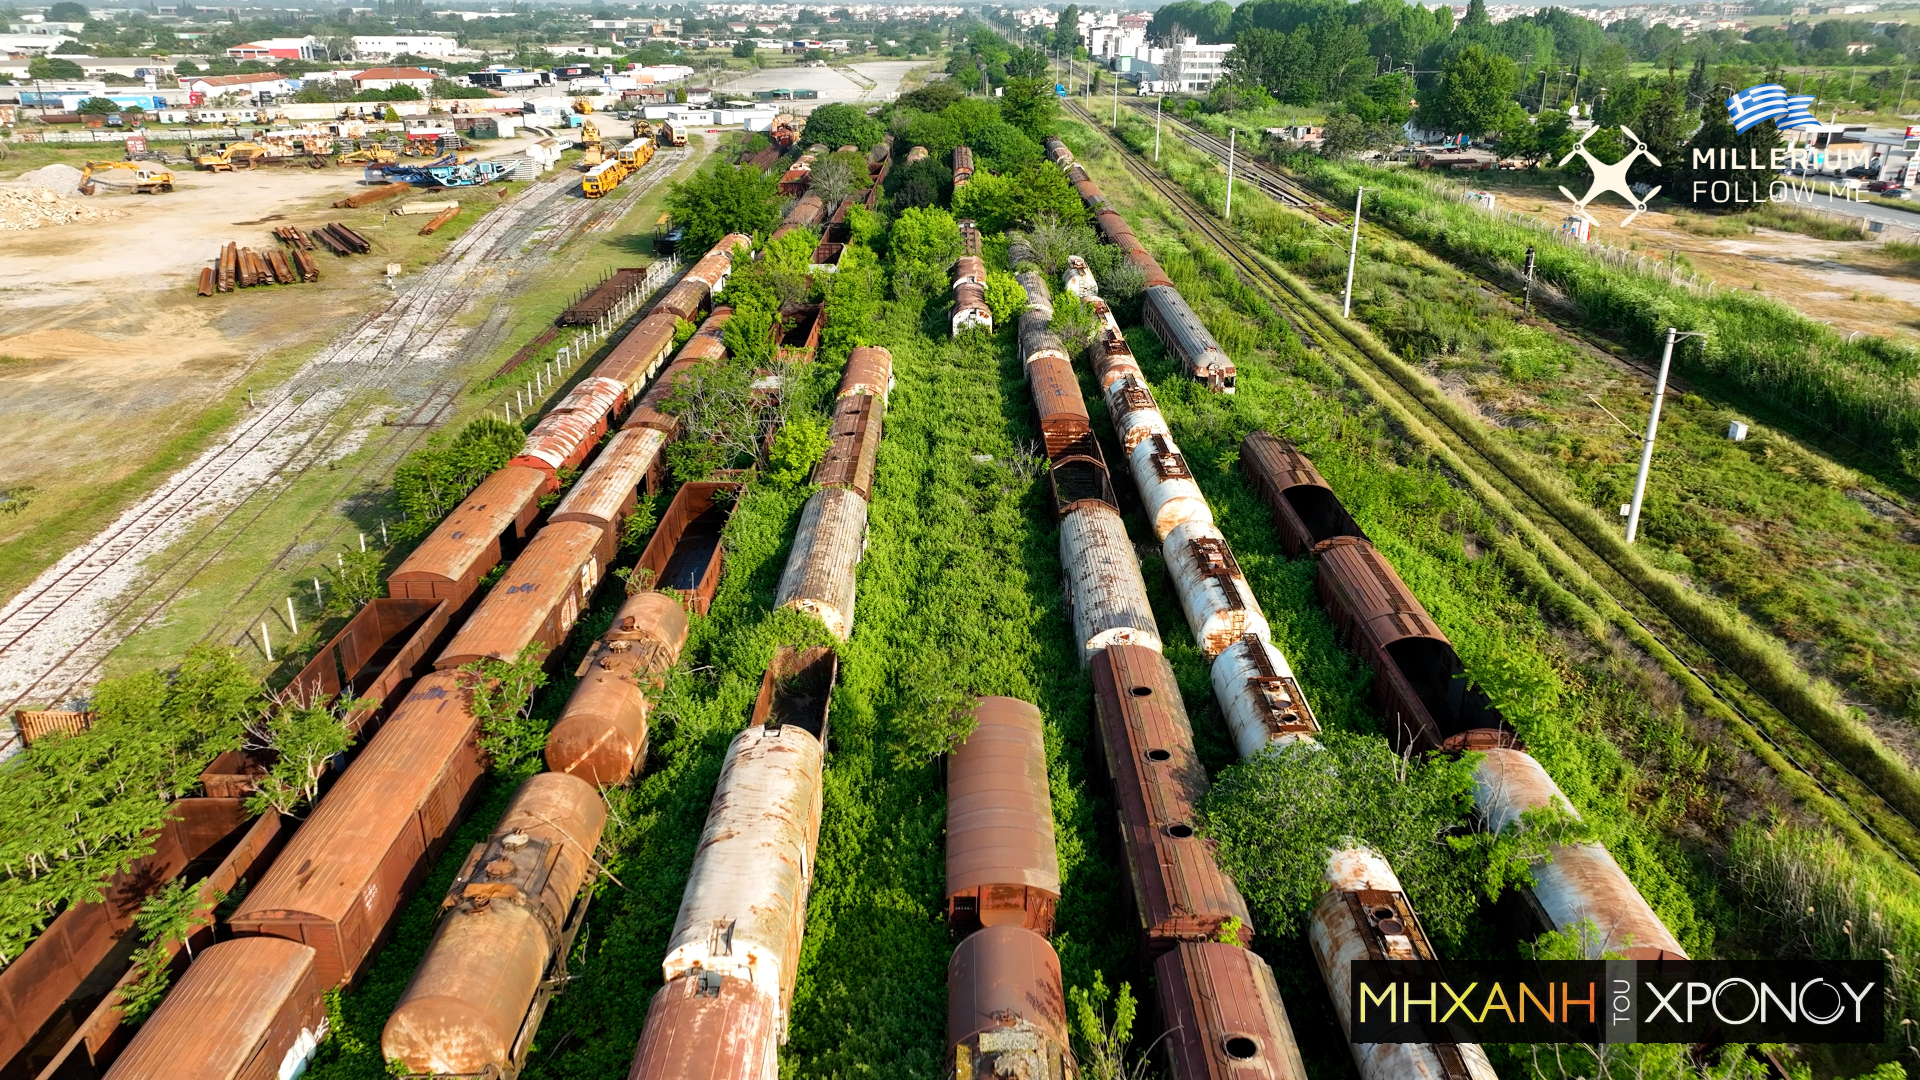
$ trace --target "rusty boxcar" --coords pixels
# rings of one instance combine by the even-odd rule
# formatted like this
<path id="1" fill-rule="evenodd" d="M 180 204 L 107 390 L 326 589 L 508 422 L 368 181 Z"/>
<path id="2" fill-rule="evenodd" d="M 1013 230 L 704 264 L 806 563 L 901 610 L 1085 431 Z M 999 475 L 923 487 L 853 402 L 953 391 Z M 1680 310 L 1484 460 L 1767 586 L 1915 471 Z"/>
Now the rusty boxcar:
<path id="1" fill-rule="evenodd" d="M 774 1003 L 748 980 L 704 970 L 668 982 L 652 999 L 627 1080 L 774 1080 L 777 1076 L 777 1026 Z"/>
<path id="2" fill-rule="evenodd" d="M 776 594 L 776 607 L 791 607 L 819 618 L 833 636 L 844 641 L 850 636 L 853 624 L 857 581 L 857 567 L 865 551 L 868 503 L 855 492 L 841 488 L 823 488 L 808 498 Z"/>
<path id="3" fill-rule="evenodd" d="M 1550 860 L 1533 868 L 1533 884 L 1516 886 L 1519 901 L 1528 917 L 1525 929 L 1528 938 L 1545 931 L 1577 932 L 1589 923 L 1599 931 L 1599 939 L 1588 942 L 1590 959 L 1600 959 L 1605 954 L 1620 954 L 1634 960 L 1687 960 L 1687 954 L 1603 845 L 1588 842 L 1553 847 Z M 1498 834 L 1529 809 L 1557 804 L 1562 810 L 1579 817 L 1559 787 L 1534 758 L 1519 749 L 1495 748 L 1486 750 L 1475 771 L 1475 803 L 1484 828 Z"/>
<path id="4" fill-rule="evenodd" d="M 1307 457 L 1292 444 L 1265 431 L 1254 431 L 1243 440 L 1240 460 L 1247 477 L 1271 511 L 1287 554 L 1293 557 L 1316 550 L 1320 544 L 1340 536 L 1366 539 L 1365 534 Z"/>
<path id="5" fill-rule="evenodd" d="M 1070 455 L 1086 456 L 1098 453 L 1088 411 L 1073 369 L 1063 356 L 1039 352 L 1026 358 L 1025 367 L 1044 445 L 1050 460 Z"/>
<path id="6" fill-rule="evenodd" d="M 677 419 L 663 411 L 663 405 L 697 364 L 725 356 L 724 327 L 731 317 L 733 308 L 722 305 L 714 308 L 695 333 L 674 357 L 672 365 L 643 394 L 622 426 L 627 429 L 642 427 L 657 429 L 671 436 L 679 430 Z"/>
<path id="7" fill-rule="evenodd" d="M 800 725 L 751 725 L 730 742 L 663 962 L 663 977 L 669 981 L 700 971 L 741 978 L 774 1003 L 776 1028 L 783 1043 L 803 931 L 806 898 L 814 865 L 822 806 L 823 744 Z"/>
<path id="8" fill-rule="evenodd" d="M 952 336 L 956 337 L 967 330 L 978 329 L 992 331 L 993 323 L 991 310 L 986 303 L 984 285 L 968 282 L 964 282 L 954 287 L 954 304 L 950 322 Z"/>
<path id="9" fill-rule="evenodd" d="M 527 779 L 516 792 L 489 838 L 475 845 L 443 903 L 434 938 L 385 1025 L 380 1043 L 385 1060 L 399 1060 L 414 1076 L 464 1077 L 514 1074 L 522 1066 L 554 988 L 565 979 L 565 960 L 586 909 L 581 889 L 595 876 L 593 856 L 607 821 L 607 806 L 591 783 L 566 774 L 548 772 Z"/>
<path id="10" fill-rule="evenodd" d="M 548 492 L 559 490 L 559 471 L 579 466 L 593 450 L 615 416 L 623 412 L 628 401 L 626 385 L 613 379 L 592 376 L 578 384 L 540 420 L 528 435 L 521 451 L 509 464 L 539 469 L 549 474 Z"/>
<path id="11" fill-rule="evenodd" d="M 303 1072 L 327 1031 L 327 1015 L 315 949 L 297 942 L 276 938 L 243 938 L 216 943 L 203 951 L 190 965 L 105 1074 L 109 1080 L 279 1080 Z"/>
<path id="12" fill-rule="evenodd" d="M 1211 510 L 1182 454 L 1168 435 L 1156 434 L 1137 443 L 1129 453 L 1129 465 L 1157 540 L 1164 541 L 1177 526 L 1193 521 L 1212 523 Z"/>
<path id="13" fill-rule="evenodd" d="M 435 661 L 436 668 L 446 670 L 487 658 L 511 662 L 530 644 L 537 645 L 543 655 L 560 645 L 582 612 L 589 607 L 591 595 L 606 571 L 609 541 L 607 530 L 580 521 L 548 524 L 516 559 Z"/>
<path id="14" fill-rule="evenodd" d="M 1044 143 L 1047 156 L 1050 161 L 1063 168 L 1073 164 L 1074 156 L 1069 148 L 1057 136 L 1047 136 Z"/>
<path id="15" fill-rule="evenodd" d="M 1034 705 L 1012 698 L 983 696 L 972 710 L 977 726 L 966 742 L 949 753 L 947 764 L 946 875 L 945 893 L 949 926 L 963 933 L 977 926 L 1017 926 L 1050 934 L 1060 888 L 1041 714 Z"/>
<path id="16" fill-rule="evenodd" d="M 1452 645 L 1385 559 L 1369 542 L 1355 538 L 1334 538 L 1319 550 L 1316 589 L 1343 638 L 1377 669 L 1372 697 L 1387 719 L 1393 744 L 1400 749 L 1481 748 L 1514 744 L 1511 727 L 1479 687 L 1469 679 Z"/>
<path id="17" fill-rule="evenodd" d="M 894 383 L 891 354 L 886 348 L 875 346 L 859 346 L 852 350 L 836 394 L 840 398 L 862 395 L 874 396 L 883 412 Z"/>
<path id="18" fill-rule="evenodd" d="M 1396 875 L 1384 860 L 1366 847 L 1348 847 L 1330 853 L 1322 880 L 1327 887 L 1309 917 L 1308 937 L 1342 1030 L 1351 1032 L 1352 965 L 1359 960 L 1434 960 L 1434 954 Z M 1476 1043 L 1395 1043 L 1349 1044 L 1362 1080 L 1495 1080 L 1496 1075 L 1483 1049 Z"/>
<path id="19" fill-rule="evenodd" d="M 973 153 L 968 146 L 958 146 L 952 152 L 953 178 L 953 184 L 956 189 L 969 181 L 973 175 L 974 169 Z"/>
<path id="20" fill-rule="evenodd" d="M 1213 845 L 1196 834 L 1197 808 L 1210 785 L 1193 745 L 1191 728 L 1171 666 L 1159 652 L 1131 645 L 1115 645 L 1095 658 L 1092 666 L 1097 728 L 1116 804 L 1136 912 L 1147 954 L 1158 955 L 1181 941 L 1217 941 L 1229 920 L 1235 920 L 1239 944 L 1250 943 L 1254 930 L 1243 896 L 1216 863 Z"/>
<path id="21" fill-rule="evenodd" d="M 539 511 L 539 500 L 550 480 L 543 470 L 508 465 L 486 477 L 388 577 L 388 593 L 393 598 L 448 600 L 454 609 L 462 608 L 475 591 L 479 581 L 513 547 L 528 536 Z"/>
<path id="22" fill-rule="evenodd" d="M 1166 534 L 1161 548 L 1178 598 L 1197 646 L 1209 657 L 1216 656 L 1236 640 L 1249 633 L 1265 641 L 1271 637 L 1268 622 L 1223 534 L 1210 521 L 1188 520 Z"/>
<path id="23" fill-rule="evenodd" d="M 1273 973 L 1264 960 L 1244 947 L 1214 942 L 1188 942 L 1162 955 L 1155 964 L 1156 994 L 1161 1026 L 1166 1033 L 1159 1051 L 1168 1068 L 1170 1080 L 1307 1080 L 1307 1073 Z"/>
<path id="24" fill-rule="evenodd" d="M 1138 559 L 1119 512 L 1106 502 L 1082 501 L 1062 517 L 1060 527 L 1060 556 L 1067 583 L 1077 652 L 1084 667 L 1102 650 L 1118 644 L 1131 644 L 1157 651 L 1164 644 L 1152 613 Z"/>
<path id="25" fill-rule="evenodd" d="M 548 769 L 574 774 L 600 787 L 623 783 L 645 764 L 647 739 L 648 692 L 662 686 L 666 673 L 677 662 L 690 631 L 686 609 L 673 597 L 647 589 L 628 597 L 575 673 L 580 680 L 549 733 L 544 753 Z"/>
<path id="26" fill-rule="evenodd" d="M 665 363 L 671 351 L 678 318 L 671 312 L 656 311 L 647 316 L 616 343 L 609 353 L 594 370 L 594 375 L 621 383 L 626 388 L 628 401 L 635 398 Z"/>
<path id="27" fill-rule="evenodd" d="M 1058 957 L 1045 938 L 1019 926 L 990 926 L 966 937 L 956 949 L 948 965 L 947 1042 L 954 1080 L 992 1080 L 1009 1076 L 1033 1080 L 1074 1080 L 1078 1072 L 1068 1040 L 1064 990 Z"/>
<path id="28" fill-rule="evenodd" d="M 661 519 L 633 571 L 650 588 L 674 591 L 692 612 L 706 614 L 721 576 L 724 557 L 722 534 L 735 504 L 734 500 L 743 485 L 732 482 L 703 481 L 683 484 Z"/>
<path id="29" fill-rule="evenodd" d="M 1236 376 L 1235 365 L 1177 290 L 1167 285 L 1150 285 L 1145 291 L 1144 321 L 1182 365 L 1188 374 L 1218 392 L 1233 393 Z"/>
<path id="30" fill-rule="evenodd" d="M 549 518 L 549 523 L 578 522 L 599 526 L 611 541 L 610 548 L 617 548 L 623 524 L 635 509 L 642 486 L 658 486 L 662 450 L 666 441 L 666 434 L 651 428 L 631 428 L 615 432 L 589 467 L 554 508 Z"/>
<path id="31" fill-rule="evenodd" d="M 308 817 L 260 881 L 245 896 L 229 922 L 236 935 L 266 935 L 302 942 L 316 949 L 316 978 L 323 990 L 354 979 L 389 932 L 407 896 L 416 888 L 467 808 L 485 770 L 476 740 L 479 724 L 459 672 L 435 672 L 422 678 Z"/>
<path id="32" fill-rule="evenodd" d="M 813 483 L 823 486 L 843 487 L 866 499 L 870 497 L 880 441 L 883 433 L 881 400 L 868 395 L 842 396 L 835 401 L 829 432 L 830 442 L 825 456 L 814 468 Z"/>
<path id="33" fill-rule="evenodd" d="M 905 157 L 905 164 L 910 166 L 927 159 L 929 152 L 925 146 L 912 146 Z"/>
<path id="34" fill-rule="evenodd" d="M 1241 758 L 1251 758 L 1269 745 L 1284 746 L 1303 739 L 1313 739 L 1320 729 L 1284 655 L 1270 641 L 1247 633 L 1218 654 L 1212 662 L 1210 680 Z"/>

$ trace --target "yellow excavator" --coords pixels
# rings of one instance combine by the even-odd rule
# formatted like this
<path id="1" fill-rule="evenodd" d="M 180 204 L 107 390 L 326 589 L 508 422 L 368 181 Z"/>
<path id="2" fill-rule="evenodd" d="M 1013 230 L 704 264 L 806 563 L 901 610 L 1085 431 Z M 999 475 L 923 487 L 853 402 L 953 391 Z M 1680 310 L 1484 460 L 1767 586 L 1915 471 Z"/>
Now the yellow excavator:
<path id="1" fill-rule="evenodd" d="M 654 137 L 655 133 L 653 125 L 645 119 L 637 117 L 633 120 L 632 131 L 633 137 L 637 139 L 650 139 Z"/>
<path id="2" fill-rule="evenodd" d="M 232 171 L 243 168 L 250 169 L 264 165 L 269 154 L 268 148 L 260 144 L 248 142 L 230 143 L 215 151 L 200 154 L 195 162 L 199 166 L 214 171 Z"/>
<path id="3" fill-rule="evenodd" d="M 131 170 L 134 174 L 134 188 L 140 194 L 151 194 L 173 191 L 174 177 L 171 171 L 149 162 L 135 161 L 89 161 L 84 168 L 78 186 L 80 192 L 87 195 L 96 194 L 96 186 L 92 179 L 95 173 L 122 169 Z"/>

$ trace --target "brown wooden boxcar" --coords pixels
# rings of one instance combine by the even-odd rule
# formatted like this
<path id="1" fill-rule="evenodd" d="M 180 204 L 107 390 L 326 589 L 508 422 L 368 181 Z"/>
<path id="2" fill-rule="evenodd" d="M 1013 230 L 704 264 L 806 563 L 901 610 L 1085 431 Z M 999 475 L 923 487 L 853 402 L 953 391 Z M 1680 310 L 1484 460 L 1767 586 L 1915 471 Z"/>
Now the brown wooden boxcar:
<path id="1" fill-rule="evenodd" d="M 991 1080 L 1003 1077 L 1021 1077 L 1030 1080 L 1072 1080 L 1078 1073 L 1068 1040 L 1063 982 L 1058 957 L 1044 937 L 1018 926 L 989 926 L 965 938 L 955 950 L 948 967 L 947 1042 L 954 1080 Z"/>
<path id="2" fill-rule="evenodd" d="M 776 1074 L 777 1036 L 779 1030 L 772 1000 L 746 980 L 713 972 L 698 972 L 668 982 L 652 999 L 628 1080 L 764 1080 Z"/>
<path id="3" fill-rule="evenodd" d="M 734 506 L 734 498 L 744 485 L 733 482 L 695 482 L 682 485 L 665 513 L 634 570 L 650 588 L 675 591 L 692 612 L 704 615 L 708 611 L 723 568 L 724 552 L 721 534 Z"/>
<path id="4" fill-rule="evenodd" d="M 648 693 L 663 684 L 666 672 L 677 662 L 689 634 L 688 614 L 678 601 L 660 592 L 642 591 L 628 598 L 575 674 L 581 679 L 548 736 L 544 755 L 549 770 L 575 774 L 599 786 L 623 783 L 645 763 L 647 737 Z"/>
<path id="5" fill-rule="evenodd" d="M 1164 1036 L 1159 1048 L 1171 1080 L 1307 1080 L 1307 1073 L 1272 971 L 1263 959 L 1246 949 L 1229 943 L 1182 943 L 1159 958 L 1155 965 L 1157 1003 Z"/>
<path id="6" fill-rule="evenodd" d="M 1033 356 L 1025 365 L 1044 443 L 1050 460 L 1071 455 L 1086 456 L 1093 452 L 1094 438 L 1088 412 L 1076 377 L 1070 364 L 1061 357 L 1042 352 Z"/>
<path id="7" fill-rule="evenodd" d="M 1393 744 L 1400 749 L 1474 749 L 1515 744 L 1508 724 L 1479 687 L 1472 685 L 1452 645 L 1383 556 L 1367 540 L 1337 537 L 1318 551 L 1317 591 L 1344 639 L 1377 669 L 1372 698 L 1386 717 Z"/>
<path id="8" fill-rule="evenodd" d="M 317 806 L 260 882 L 244 898 L 229 923 L 237 935 L 265 935 L 303 942 L 315 948 L 318 985 L 326 989 L 355 978 L 390 931 L 405 900 L 418 885 L 477 791 L 485 767 L 475 741 L 479 725 L 458 672 L 438 672 L 425 676 Z"/>
<path id="9" fill-rule="evenodd" d="M 1060 889 L 1041 714 L 1034 705 L 1012 698 L 983 696 L 973 708 L 977 726 L 967 742 L 950 753 L 947 762 L 947 811 L 946 894 L 949 925 L 962 933 L 977 926 L 1019 926 L 1049 934 Z"/>
<path id="10" fill-rule="evenodd" d="M 1254 931 L 1245 901 L 1232 881 L 1218 868 L 1212 844 L 1196 835 L 1197 808 L 1209 785 L 1193 745 L 1191 728 L 1171 666 L 1157 650 L 1125 644 L 1107 647 L 1092 663 L 1098 729 L 1115 797 L 1137 914 L 1148 955 L 1159 954 L 1181 941 L 1217 940 L 1228 919 L 1236 920 L 1240 944 L 1250 943 Z"/>
<path id="11" fill-rule="evenodd" d="M 528 644 L 538 644 L 544 653 L 558 647 L 586 607 L 606 570 L 612 541 L 606 529 L 580 522 L 560 522 L 546 525 L 504 574 L 434 662 L 437 669 L 448 670 L 483 658 L 513 661 Z"/>
<path id="12" fill-rule="evenodd" d="M 881 401 L 866 394 L 838 398 L 833 411 L 828 452 L 814 470 L 813 482 L 820 485 L 844 487 L 866 499 L 870 497 L 883 425 Z"/>
<path id="13" fill-rule="evenodd" d="M 498 564 L 506 552 L 528 536 L 539 511 L 539 499 L 550 479 L 544 471 L 510 465 L 494 472 L 470 493 L 388 578 L 389 595 L 396 598 L 449 600 L 457 610 L 472 596 L 481 577 Z"/>
<path id="14" fill-rule="evenodd" d="M 1337 537 L 1366 538 L 1363 531 L 1304 454 L 1287 441 L 1263 431 L 1254 431 L 1243 440 L 1241 458 L 1243 469 L 1261 498 L 1269 505 L 1289 557 L 1315 550 L 1320 544 Z"/>
<path id="15" fill-rule="evenodd" d="M 108 1080 L 280 1080 L 302 1071 L 326 1032 L 325 990 L 315 949 L 296 942 L 272 938 L 244 938 L 211 945 L 191 964 L 107 1073 Z"/>

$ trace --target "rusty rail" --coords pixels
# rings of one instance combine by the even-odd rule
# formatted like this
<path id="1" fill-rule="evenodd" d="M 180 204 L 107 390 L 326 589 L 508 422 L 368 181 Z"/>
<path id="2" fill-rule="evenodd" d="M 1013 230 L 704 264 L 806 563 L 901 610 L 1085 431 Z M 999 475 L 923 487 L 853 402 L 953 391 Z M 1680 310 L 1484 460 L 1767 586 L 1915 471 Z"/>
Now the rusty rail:
<path id="1" fill-rule="evenodd" d="M 333 208 L 361 208 L 408 192 L 412 189 L 409 184 L 402 182 L 388 184 L 359 193 L 331 204 Z"/>

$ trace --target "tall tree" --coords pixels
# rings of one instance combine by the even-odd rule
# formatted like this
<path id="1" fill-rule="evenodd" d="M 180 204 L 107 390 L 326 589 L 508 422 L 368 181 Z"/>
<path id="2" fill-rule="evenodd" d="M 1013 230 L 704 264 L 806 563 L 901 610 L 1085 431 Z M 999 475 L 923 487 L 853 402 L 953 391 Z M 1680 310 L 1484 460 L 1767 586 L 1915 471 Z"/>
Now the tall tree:
<path id="1" fill-rule="evenodd" d="M 1470 136 L 1479 136 L 1495 130 L 1508 119 L 1519 71 L 1512 60 L 1478 45 L 1470 45 L 1446 63 L 1432 92 L 1424 96 L 1420 111 L 1421 123 L 1431 129 L 1464 133 Z"/>
<path id="2" fill-rule="evenodd" d="M 706 250 L 730 232 L 753 234 L 769 231 L 779 220 L 778 180 L 751 166 L 740 167 L 721 161 L 673 187 L 665 202 L 676 223 L 684 230 L 683 243 L 691 250 Z"/>

